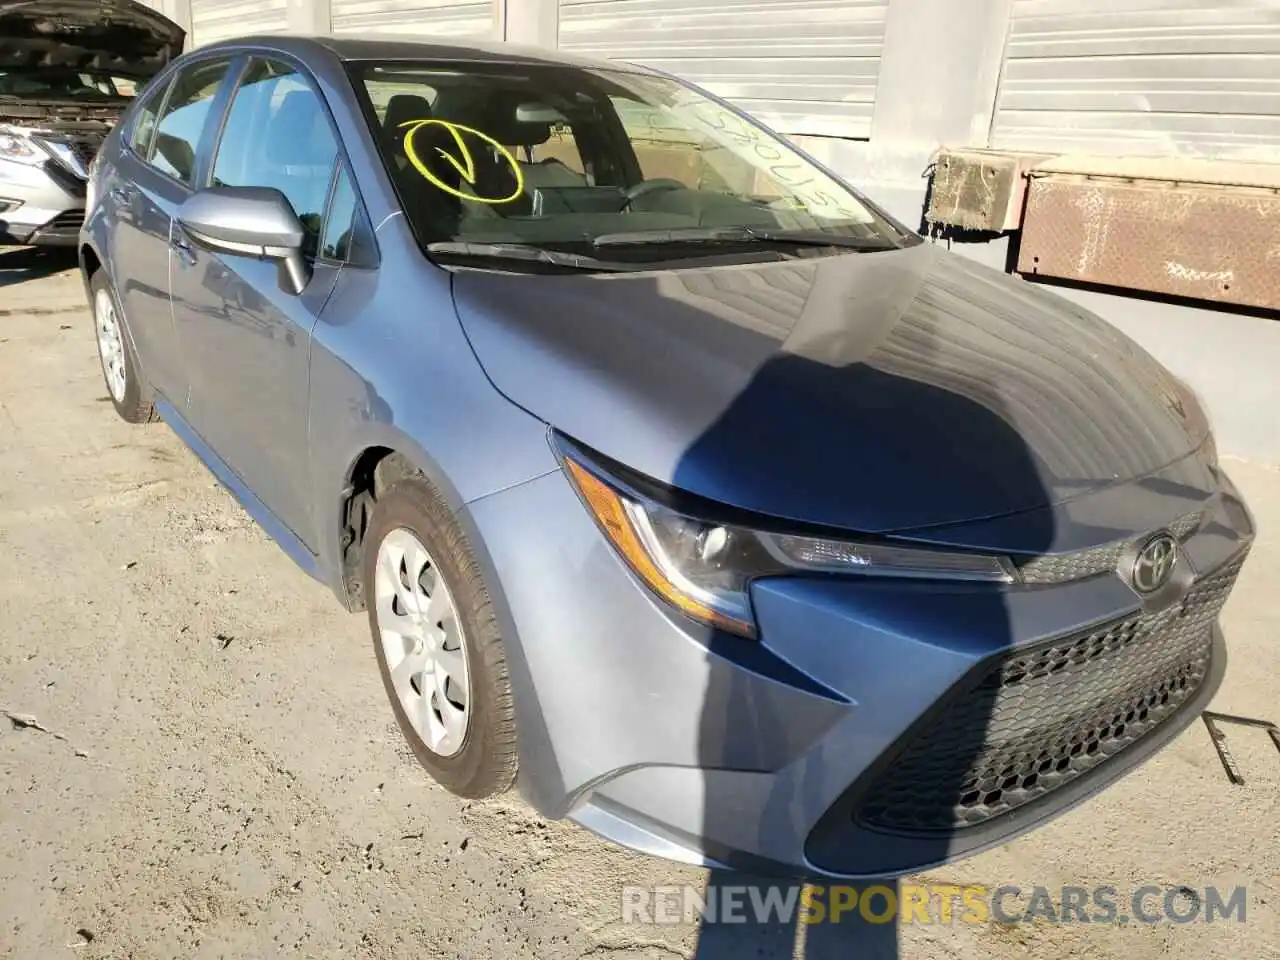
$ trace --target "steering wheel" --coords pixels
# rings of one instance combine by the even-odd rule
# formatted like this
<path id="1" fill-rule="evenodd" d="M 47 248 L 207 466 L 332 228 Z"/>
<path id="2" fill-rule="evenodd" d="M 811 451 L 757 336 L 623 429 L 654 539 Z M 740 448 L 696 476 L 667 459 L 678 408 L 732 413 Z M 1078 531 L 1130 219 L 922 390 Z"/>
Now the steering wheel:
<path id="1" fill-rule="evenodd" d="M 624 200 L 621 210 L 625 211 L 632 207 L 634 201 L 642 197 L 658 192 L 687 189 L 686 185 L 680 181 L 668 178 L 657 178 L 642 181 L 625 190 L 623 194 Z"/>

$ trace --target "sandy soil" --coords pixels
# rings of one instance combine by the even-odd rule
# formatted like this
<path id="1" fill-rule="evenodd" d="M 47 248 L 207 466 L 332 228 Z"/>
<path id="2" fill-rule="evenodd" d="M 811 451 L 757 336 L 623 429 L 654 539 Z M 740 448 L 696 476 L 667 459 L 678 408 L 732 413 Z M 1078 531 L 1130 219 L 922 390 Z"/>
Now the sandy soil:
<path id="1" fill-rule="evenodd" d="M 526 958 L 810 957 L 997 958 L 1280 958 L 1280 757 L 1264 735 L 1231 730 L 1231 746 L 1248 782 L 1230 785 L 1199 723 L 1160 756 L 1104 795 L 1025 839 L 932 874 L 930 880 L 1020 887 L 1111 884 L 1124 893 L 1145 884 L 1248 887 L 1247 922 L 1104 926 L 1074 924 L 769 927 L 622 924 L 620 894 L 626 884 L 705 884 L 707 873 L 627 854 L 566 823 L 540 821 L 516 800 L 464 803 L 437 789 L 411 760 L 384 702 L 363 618 L 346 615 L 327 592 L 294 568 L 163 425 L 134 429 L 117 420 L 105 395 L 79 279 L 60 261 L 0 252 L 0 955 L 19 958 L 407 957 Z M 1232 664 L 1214 709 L 1280 721 L 1280 471 L 1232 460 L 1229 468 L 1249 497 L 1264 531 L 1225 614 Z"/>

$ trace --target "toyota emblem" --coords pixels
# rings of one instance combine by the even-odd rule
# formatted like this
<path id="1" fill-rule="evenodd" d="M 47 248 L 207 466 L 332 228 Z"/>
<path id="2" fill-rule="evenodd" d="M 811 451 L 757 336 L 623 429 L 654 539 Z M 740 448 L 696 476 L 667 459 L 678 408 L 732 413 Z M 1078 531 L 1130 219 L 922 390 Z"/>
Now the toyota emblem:
<path id="1" fill-rule="evenodd" d="M 1177 562 L 1178 549 L 1175 541 L 1168 533 L 1161 533 L 1153 537 L 1142 546 L 1134 562 L 1132 573 L 1133 586 L 1140 592 L 1146 594 L 1156 591 L 1168 582 Z"/>

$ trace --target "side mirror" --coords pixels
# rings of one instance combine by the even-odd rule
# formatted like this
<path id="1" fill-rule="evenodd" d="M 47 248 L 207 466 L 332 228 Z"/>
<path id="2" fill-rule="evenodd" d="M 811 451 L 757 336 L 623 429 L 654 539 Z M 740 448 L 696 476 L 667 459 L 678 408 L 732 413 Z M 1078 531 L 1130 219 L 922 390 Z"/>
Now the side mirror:
<path id="1" fill-rule="evenodd" d="M 176 213 L 177 221 L 195 243 L 211 251 L 278 261 L 281 288 L 295 295 L 300 294 L 310 279 L 311 271 L 302 251 L 305 230 L 287 198 L 278 189 L 263 187 L 214 187 L 198 191 L 181 204 Z"/>

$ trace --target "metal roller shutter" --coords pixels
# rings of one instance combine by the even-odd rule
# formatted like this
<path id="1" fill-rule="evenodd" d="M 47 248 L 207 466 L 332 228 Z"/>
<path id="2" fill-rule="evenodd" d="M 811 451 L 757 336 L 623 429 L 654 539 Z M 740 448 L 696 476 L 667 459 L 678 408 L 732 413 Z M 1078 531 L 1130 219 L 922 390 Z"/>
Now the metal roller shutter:
<path id="1" fill-rule="evenodd" d="M 1178 155 L 1280 161 L 1280 9 L 1273 0 L 1233 0 L 1214 4 L 1203 0 L 1016 0 L 1012 16 L 1003 75 L 992 133 L 992 146 L 1012 149 L 1140 155 Z"/>
<path id="2" fill-rule="evenodd" d="M 783 133 L 865 138 L 869 135 L 888 0 L 560 0 L 559 47 L 568 51 L 644 64 L 689 79 L 730 100 Z"/>
<path id="3" fill-rule="evenodd" d="M 387 34 L 428 38 L 471 39 L 493 39 L 495 35 L 495 16 L 497 5 L 493 0 L 333 0 L 332 7 L 333 34 L 338 35 Z"/>
<path id="4" fill-rule="evenodd" d="M 287 0 L 191 0 L 191 27 L 188 49 L 222 40 L 254 34 L 287 32 L 288 27 Z"/>

